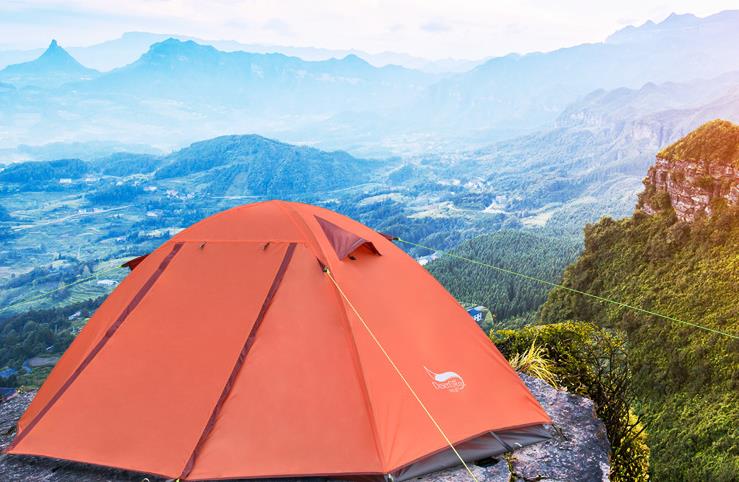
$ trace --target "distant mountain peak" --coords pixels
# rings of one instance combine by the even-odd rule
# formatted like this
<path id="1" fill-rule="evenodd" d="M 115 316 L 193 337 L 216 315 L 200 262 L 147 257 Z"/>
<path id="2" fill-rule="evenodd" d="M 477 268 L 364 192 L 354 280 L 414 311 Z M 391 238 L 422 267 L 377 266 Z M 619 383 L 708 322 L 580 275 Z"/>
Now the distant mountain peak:
<path id="1" fill-rule="evenodd" d="M 214 54 L 219 52 L 212 46 L 199 44 L 191 40 L 182 40 L 171 37 L 159 42 L 155 43 L 150 46 L 148 51 L 141 57 L 141 60 L 149 60 L 185 56 L 187 57 L 205 54 Z"/>
<path id="2" fill-rule="evenodd" d="M 88 79 L 95 76 L 99 73 L 82 65 L 53 39 L 46 50 L 37 58 L 28 62 L 10 65 L 0 72 L 0 80 L 19 86 L 31 85 L 42 86 L 57 86 L 64 83 Z"/>
<path id="3" fill-rule="evenodd" d="M 184 46 L 191 47 L 195 46 L 200 45 L 192 40 L 182 40 L 174 37 L 170 37 L 166 39 L 153 45 L 152 47 L 158 47 L 160 48 L 164 46 Z"/>
<path id="4" fill-rule="evenodd" d="M 684 14 L 680 14 L 673 12 L 660 24 L 674 24 L 679 23 L 692 22 L 698 20 L 698 17 L 692 14 L 688 13 Z"/>
<path id="5" fill-rule="evenodd" d="M 192 40 L 184 40 L 173 37 L 170 37 L 162 41 L 152 44 L 150 50 L 174 49 L 189 50 L 201 49 L 204 50 L 215 50 L 215 48 L 209 45 L 200 44 Z"/>
<path id="6" fill-rule="evenodd" d="M 55 39 L 52 39 L 46 51 L 38 58 L 34 62 L 54 62 L 58 68 L 58 66 L 62 66 L 86 69 L 63 48 L 58 43 Z"/>
<path id="7" fill-rule="evenodd" d="M 660 22 L 655 22 L 649 20 L 638 26 L 627 26 L 617 31 L 608 37 L 605 42 L 611 44 L 621 44 L 642 41 L 648 36 L 655 36 L 655 39 L 666 34 L 683 31 L 687 28 L 691 28 L 702 23 L 709 22 L 714 25 L 713 30 L 719 31 L 724 28 L 730 29 L 734 28 L 733 22 L 736 22 L 736 18 L 739 11 L 733 10 L 727 10 L 705 17 L 699 17 L 691 13 L 679 14 L 674 12 Z M 725 27 L 718 27 L 718 30 L 716 25 L 725 24 Z"/>
<path id="8" fill-rule="evenodd" d="M 366 63 L 365 61 L 355 54 L 351 53 L 345 56 L 342 60 L 346 62 L 351 62 L 362 63 L 362 64 Z"/>

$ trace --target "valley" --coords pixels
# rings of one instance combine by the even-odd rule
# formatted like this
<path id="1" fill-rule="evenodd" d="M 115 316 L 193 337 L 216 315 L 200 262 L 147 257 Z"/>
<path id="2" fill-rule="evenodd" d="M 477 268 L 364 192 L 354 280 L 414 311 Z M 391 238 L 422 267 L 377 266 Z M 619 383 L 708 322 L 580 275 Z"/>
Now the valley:
<path id="1" fill-rule="evenodd" d="M 198 37 L 131 32 L 103 43 L 67 49 L 54 39 L 46 49 L 0 51 L 0 347 L 0 386 L 37 387 L 101 302 L 130 272 L 121 265 L 153 250 L 184 229 L 220 211 L 255 202 L 279 199 L 323 206 L 409 243 L 396 244 L 424 265 L 464 307 L 485 307 L 479 325 L 514 364 L 539 351 L 559 387 L 592 398 L 612 437 L 612 480 L 732 480 L 736 471 L 736 342 L 721 336 L 737 330 L 737 224 L 739 137 L 739 10 L 700 17 L 684 13 L 618 30 L 600 41 L 553 50 L 466 60 L 433 61 L 391 52 L 372 54 L 354 49 L 305 48 L 202 40 Z M 460 256 L 543 280 L 536 282 L 465 262 Z M 630 310 L 619 302 L 665 314 L 701 328 Z M 602 305 L 552 283 L 617 301 Z"/>

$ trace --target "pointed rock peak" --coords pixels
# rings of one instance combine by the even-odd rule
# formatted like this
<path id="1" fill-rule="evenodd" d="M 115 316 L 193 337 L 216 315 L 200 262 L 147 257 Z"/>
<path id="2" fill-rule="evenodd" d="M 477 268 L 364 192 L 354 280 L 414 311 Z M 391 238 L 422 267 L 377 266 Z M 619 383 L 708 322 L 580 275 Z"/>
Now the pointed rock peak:
<path id="1" fill-rule="evenodd" d="M 70 82 L 87 79 L 98 74 L 95 70 L 89 69 L 78 62 L 53 39 L 50 43 L 48 48 L 37 58 L 31 61 L 10 65 L 2 70 L 3 79 L 16 86 L 34 85 L 48 87 L 61 85 Z"/>
<path id="2" fill-rule="evenodd" d="M 73 60 L 71 56 L 67 52 L 64 48 L 61 47 L 55 39 L 53 39 L 46 50 L 42 55 L 41 58 L 46 59 L 54 59 L 58 60 L 60 59 L 69 60 Z"/>
<path id="3" fill-rule="evenodd" d="M 174 37 L 168 37 L 168 38 L 158 43 L 161 45 L 190 45 L 196 43 L 191 40 L 181 40 Z"/>
<path id="4" fill-rule="evenodd" d="M 58 43 L 55 39 L 53 39 L 46 50 L 42 55 L 43 58 L 51 58 L 58 59 L 73 60 L 70 54 L 62 47 Z"/>

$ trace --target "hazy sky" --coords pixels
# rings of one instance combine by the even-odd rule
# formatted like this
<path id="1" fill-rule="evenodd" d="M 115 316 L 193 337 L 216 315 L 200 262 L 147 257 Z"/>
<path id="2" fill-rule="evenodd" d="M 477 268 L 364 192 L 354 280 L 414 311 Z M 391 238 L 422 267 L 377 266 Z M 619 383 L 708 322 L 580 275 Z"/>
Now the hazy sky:
<path id="1" fill-rule="evenodd" d="M 227 39 L 255 43 L 347 49 L 354 48 L 372 52 L 391 50 L 431 58 L 476 58 L 507 53 L 546 50 L 588 42 L 602 41 L 608 34 L 626 25 L 662 20 L 672 12 L 689 13 L 704 16 L 726 9 L 739 9 L 739 0 L 609 0 L 605 1 L 591 0 L 416 0 L 131 0 L 109 1 L 81 0 L 0 0 L 0 48 L 26 48 L 46 46 L 52 37 L 69 46 L 88 45 L 116 37 L 127 31 L 144 31 L 185 35 L 214 40 Z"/>

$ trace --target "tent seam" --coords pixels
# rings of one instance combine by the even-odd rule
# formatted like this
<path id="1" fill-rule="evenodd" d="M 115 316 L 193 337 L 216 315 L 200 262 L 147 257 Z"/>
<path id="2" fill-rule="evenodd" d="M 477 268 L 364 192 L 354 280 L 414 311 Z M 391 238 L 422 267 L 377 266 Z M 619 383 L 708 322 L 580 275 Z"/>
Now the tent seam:
<path id="1" fill-rule="evenodd" d="M 182 247 L 183 243 L 175 243 L 171 251 L 160 263 L 157 269 L 144 283 L 139 289 L 134 297 L 118 315 L 113 323 L 105 332 L 103 336 L 87 354 L 80 364 L 54 395 L 29 423 L 23 431 L 19 433 L 5 451 L 13 450 L 50 410 L 67 390 L 79 377 L 86 368 L 114 335 L 127 318 L 136 308 L 151 289 Z"/>
<path id="2" fill-rule="evenodd" d="M 348 331 L 347 335 L 350 341 L 352 347 L 354 366 L 355 371 L 360 380 L 362 393 L 368 418 L 372 432 L 376 453 L 382 469 L 384 472 L 386 465 L 384 451 L 380 442 L 379 433 L 367 387 L 365 380 L 364 372 L 358 350 L 355 343 L 354 334 L 349 321 L 345 305 L 338 295 L 335 290 L 331 290 L 336 298 L 340 305 L 340 312 L 342 315 Z M 307 244 L 309 245 L 313 244 L 315 248 L 313 253 L 322 265 L 324 264 L 321 258 L 325 259 L 325 265 L 328 266 L 328 258 L 310 229 L 305 223 L 303 219 L 291 205 L 280 202 L 278 205 L 284 210 L 292 223 L 310 240 Z M 300 219 L 304 226 L 300 226 L 294 218 L 293 220 L 293 214 Z M 317 249 L 318 254 L 314 253 Z"/>
<path id="3" fill-rule="evenodd" d="M 305 238 L 305 244 L 312 248 L 314 255 L 318 252 L 317 258 L 323 263 L 327 265 L 328 263 L 328 258 L 321 248 L 319 242 L 313 234 L 311 229 L 307 225 L 302 217 L 292 206 L 280 200 L 277 205 L 285 212 L 289 221 L 302 233 Z M 303 225 L 297 223 L 296 216 Z"/>
<path id="4" fill-rule="evenodd" d="M 180 475 L 179 479 L 186 479 L 192 471 L 199 452 L 215 426 L 217 418 L 230 393 L 253 345 L 258 331 L 264 320 L 284 277 L 294 253 L 297 243 L 291 243 L 287 248 L 258 314 L 252 327 L 247 335 L 234 365 L 207 422 Z"/>
<path id="5" fill-rule="evenodd" d="M 388 473 L 386 465 L 386 459 L 382 445 L 380 442 L 379 432 L 374 414 L 374 410 L 370 398 L 363 367 L 351 325 L 346 308 L 345 304 L 336 290 L 331 290 L 340 305 L 340 312 L 346 325 L 347 335 L 351 344 L 355 371 L 359 379 L 367 413 L 373 435 L 374 443 L 383 473 Z"/>

